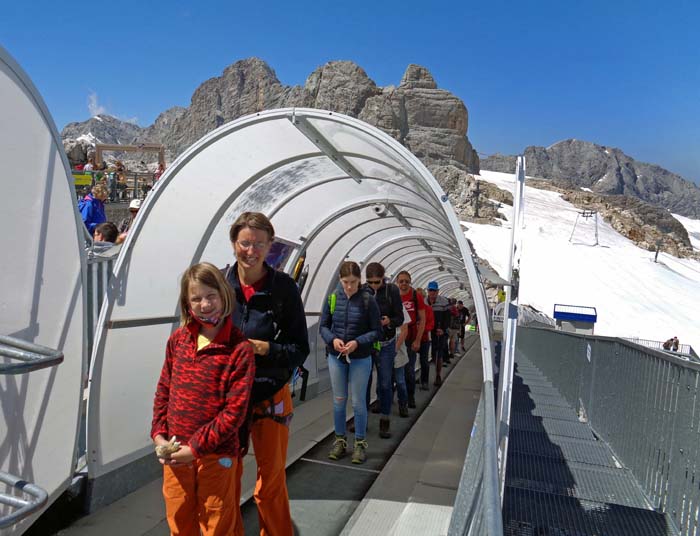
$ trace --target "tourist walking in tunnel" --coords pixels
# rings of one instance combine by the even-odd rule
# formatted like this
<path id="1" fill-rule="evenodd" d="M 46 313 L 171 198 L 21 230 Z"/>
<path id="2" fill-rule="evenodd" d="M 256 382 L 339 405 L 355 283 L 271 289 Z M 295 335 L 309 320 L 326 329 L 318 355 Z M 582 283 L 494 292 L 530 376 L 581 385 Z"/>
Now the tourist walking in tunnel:
<path id="1" fill-rule="evenodd" d="M 346 424 L 346 409 L 349 384 L 355 420 L 355 439 L 352 458 L 352 463 L 359 464 L 364 463 L 368 446 L 366 440 L 367 416 L 366 391 L 372 366 L 371 356 L 374 343 L 379 340 L 381 329 L 379 308 L 370 291 L 360 287 L 361 272 L 357 263 L 350 261 L 342 262 L 339 272 L 340 284 L 324 303 L 320 321 L 320 333 L 327 345 L 328 353 L 328 365 L 333 395 L 335 440 L 329 456 L 333 461 L 345 456 L 347 447 Z"/>

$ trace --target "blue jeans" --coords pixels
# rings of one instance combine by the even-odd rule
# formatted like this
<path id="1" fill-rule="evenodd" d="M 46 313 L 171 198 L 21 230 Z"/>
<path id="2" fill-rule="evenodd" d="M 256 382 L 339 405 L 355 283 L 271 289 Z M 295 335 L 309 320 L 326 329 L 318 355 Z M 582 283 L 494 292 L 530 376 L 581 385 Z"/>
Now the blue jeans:
<path id="1" fill-rule="evenodd" d="M 377 376 L 378 392 L 380 403 L 380 413 L 384 416 L 389 416 L 391 413 L 391 408 L 393 396 L 392 383 L 393 379 L 394 365 L 396 354 L 396 350 L 395 339 L 391 341 L 381 347 L 379 351 Z M 404 383 L 404 394 L 405 392 L 405 381 Z"/>
<path id="2" fill-rule="evenodd" d="M 365 399 L 368 380 L 371 373 L 371 357 L 350 360 L 350 364 L 338 359 L 338 354 L 330 353 L 328 357 L 328 364 L 333 396 L 335 435 L 346 436 L 346 410 L 349 382 L 355 421 L 355 440 L 365 439 L 367 424 L 367 409 Z"/>
<path id="3" fill-rule="evenodd" d="M 396 383 L 396 388 L 397 392 L 398 402 L 401 405 L 407 404 L 408 398 L 407 386 L 405 376 L 405 368 L 407 366 L 396 368 L 394 370 L 394 379 Z M 393 400 L 393 393 L 392 398 Z"/>

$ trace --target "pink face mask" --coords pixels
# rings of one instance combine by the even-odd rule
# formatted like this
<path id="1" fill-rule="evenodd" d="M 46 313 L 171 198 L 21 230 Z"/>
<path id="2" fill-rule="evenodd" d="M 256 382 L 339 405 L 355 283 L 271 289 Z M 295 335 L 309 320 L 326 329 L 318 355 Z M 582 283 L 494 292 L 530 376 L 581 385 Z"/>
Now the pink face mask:
<path id="1" fill-rule="evenodd" d="M 218 325 L 221 320 L 221 315 L 219 314 L 211 317 L 207 317 L 197 316 L 190 308 L 190 314 L 193 319 L 199 323 L 205 326 L 214 326 Z"/>

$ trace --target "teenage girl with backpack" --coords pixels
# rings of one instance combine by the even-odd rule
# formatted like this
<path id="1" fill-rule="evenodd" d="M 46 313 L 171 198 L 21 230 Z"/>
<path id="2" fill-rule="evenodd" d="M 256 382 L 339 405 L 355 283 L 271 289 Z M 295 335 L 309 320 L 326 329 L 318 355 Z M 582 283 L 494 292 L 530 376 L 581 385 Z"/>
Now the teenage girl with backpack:
<path id="1" fill-rule="evenodd" d="M 365 463 L 367 446 L 366 437 L 367 420 L 366 391 L 372 365 L 371 355 L 374 343 L 379 339 L 381 330 L 380 311 L 375 299 L 367 289 L 360 289 L 361 271 L 357 263 L 350 261 L 342 262 L 339 272 L 340 285 L 328 298 L 324 304 L 320 321 L 320 333 L 328 347 L 328 363 L 333 395 L 335 440 L 329 455 L 329 459 L 336 460 L 347 454 L 346 417 L 346 405 L 349 385 L 351 393 L 355 422 L 355 439 L 352 460 L 354 464 Z"/>

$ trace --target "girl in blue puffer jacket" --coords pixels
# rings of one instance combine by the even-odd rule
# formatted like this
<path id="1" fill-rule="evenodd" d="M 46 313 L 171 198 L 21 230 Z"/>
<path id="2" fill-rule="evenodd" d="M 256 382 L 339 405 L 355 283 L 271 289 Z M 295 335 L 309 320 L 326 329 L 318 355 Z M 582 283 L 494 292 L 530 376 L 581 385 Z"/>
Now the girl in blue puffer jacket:
<path id="1" fill-rule="evenodd" d="M 328 364 L 334 400 L 334 416 L 335 440 L 328 458 L 337 460 L 346 454 L 347 443 L 346 432 L 346 406 L 349 383 L 352 394 L 352 401 L 355 419 L 355 441 L 351 463 L 360 464 L 365 462 L 367 444 L 365 439 L 367 423 L 366 391 L 372 365 L 371 356 L 374 342 L 378 341 L 381 332 L 380 311 L 375 299 L 367 289 L 360 289 L 361 273 L 358 263 L 347 261 L 341 265 L 339 273 L 340 285 L 328 298 L 324 304 L 320 322 L 320 334 L 328 346 Z"/>

